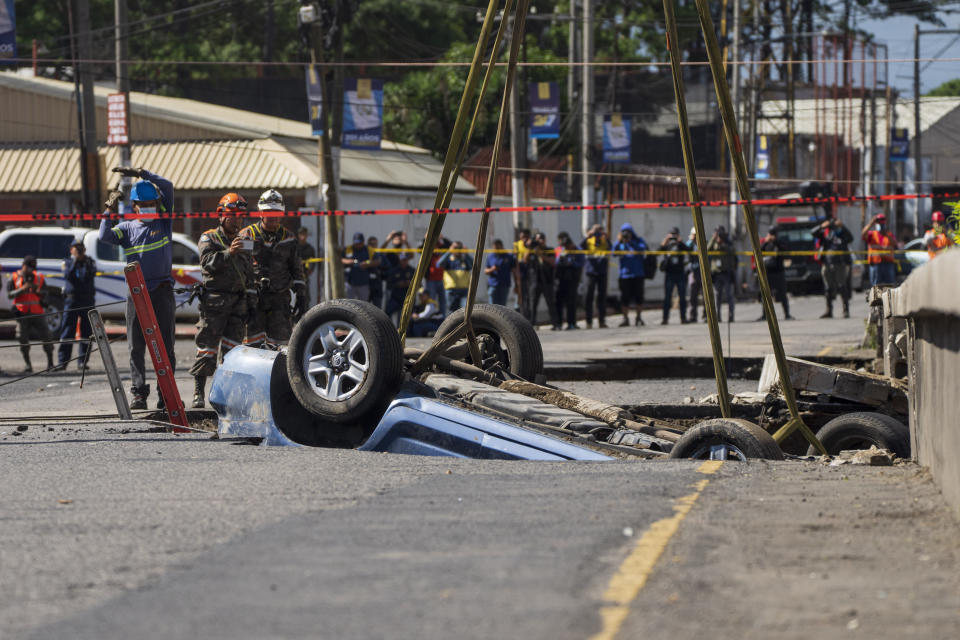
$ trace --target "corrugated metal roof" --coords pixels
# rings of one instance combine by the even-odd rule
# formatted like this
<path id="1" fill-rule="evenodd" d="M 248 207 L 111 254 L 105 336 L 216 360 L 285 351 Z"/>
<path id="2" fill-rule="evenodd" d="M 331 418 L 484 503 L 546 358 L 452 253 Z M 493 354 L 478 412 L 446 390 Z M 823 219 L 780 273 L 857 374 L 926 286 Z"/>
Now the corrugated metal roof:
<path id="1" fill-rule="evenodd" d="M 138 92 L 129 92 L 131 115 L 167 121 L 180 127 L 187 125 L 209 131 L 209 138 L 231 137 L 248 139 L 275 136 L 312 139 L 315 145 L 317 138 L 311 135 L 309 123 L 296 121 L 199 101 Z M 74 98 L 74 83 L 44 78 L 25 76 L 14 73 L 0 73 L 0 86 L 70 101 Z M 428 154 L 426 149 L 385 140 L 381 144 L 381 150 L 398 151 L 414 154 Z M 105 111 L 107 95 L 117 92 L 114 87 L 97 85 L 95 89 L 95 98 L 98 111 Z M 67 126 L 73 126 L 74 120 L 67 120 Z M 131 129 L 136 133 L 137 128 L 134 124 Z M 304 104 L 304 114 L 308 113 Z M 61 139 L 69 137 L 65 134 Z"/>
<path id="2" fill-rule="evenodd" d="M 81 182 L 78 147 L 61 147 L 34 146 L 14 148 L 0 148 L 0 193 L 53 192 L 79 191 Z"/>
<path id="3" fill-rule="evenodd" d="M 282 190 L 300 190 L 317 187 L 322 181 L 318 161 L 318 145 L 315 140 L 292 138 L 265 138 L 253 140 L 225 140 L 138 144 L 132 146 L 132 165 L 146 167 L 168 178 L 182 191 L 260 190 L 272 187 Z M 80 188 L 79 151 L 75 146 L 22 146 L 18 147 L 0 147 L 0 193 L 78 192 Z M 386 151 L 343 150 L 341 158 L 341 182 L 401 189 L 436 190 L 443 165 L 428 155 Z M 106 168 L 119 164 L 119 147 L 100 146 L 98 150 Z M 475 189 L 462 177 L 457 186 L 457 192 L 472 193 Z"/>

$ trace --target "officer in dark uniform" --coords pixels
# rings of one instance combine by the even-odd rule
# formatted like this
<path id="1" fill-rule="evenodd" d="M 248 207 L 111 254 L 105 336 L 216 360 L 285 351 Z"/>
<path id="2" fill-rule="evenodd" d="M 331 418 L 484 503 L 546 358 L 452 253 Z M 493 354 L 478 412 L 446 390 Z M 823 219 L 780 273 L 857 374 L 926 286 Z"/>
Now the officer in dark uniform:
<path id="1" fill-rule="evenodd" d="M 200 299 L 200 318 L 196 337 L 197 357 L 189 372 L 195 377 L 195 390 L 192 408 L 204 408 L 205 379 L 214 373 L 220 356 L 242 342 L 249 310 L 256 307 L 257 295 L 250 252 L 244 250 L 244 241 L 238 234 L 243 219 L 232 215 L 222 215 L 218 227 L 204 232 L 199 238 L 200 261 L 203 278 L 203 292 Z M 236 213 L 247 210 L 247 203 L 243 197 L 235 193 L 227 193 L 219 202 L 217 211 L 223 213 Z"/>
<path id="2" fill-rule="evenodd" d="M 94 260 L 85 255 L 85 245 L 81 242 L 76 242 L 70 246 L 70 256 L 62 265 L 63 278 L 65 283 L 64 292 L 66 299 L 64 322 L 60 336 L 61 342 L 58 349 L 58 369 L 64 371 L 72 355 L 72 347 L 78 321 L 79 321 L 82 341 L 78 344 L 80 359 L 77 365 L 81 370 L 87 368 L 88 344 L 92 331 L 87 312 L 95 304 L 96 290 L 95 283 L 96 265 Z"/>
<path id="3" fill-rule="evenodd" d="M 288 342 L 292 329 L 292 315 L 300 315 L 306 310 L 307 298 L 302 262 L 298 254 L 296 237 L 280 224 L 276 216 L 261 215 L 260 221 L 243 229 L 239 234 L 242 239 L 254 240 L 253 259 L 255 278 L 259 285 L 258 304 L 248 323 L 245 344 L 276 349 Z M 281 193 L 269 188 L 259 197 L 258 208 L 261 212 L 284 211 L 284 205 Z M 290 306 L 290 292 L 292 288 L 296 296 L 296 308 L 292 313 Z"/>

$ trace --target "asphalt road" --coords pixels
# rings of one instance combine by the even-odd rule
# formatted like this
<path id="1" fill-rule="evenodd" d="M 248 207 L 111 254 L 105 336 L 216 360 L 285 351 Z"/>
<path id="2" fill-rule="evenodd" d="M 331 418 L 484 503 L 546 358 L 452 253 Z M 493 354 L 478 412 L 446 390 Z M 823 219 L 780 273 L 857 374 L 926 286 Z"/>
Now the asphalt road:
<path id="1" fill-rule="evenodd" d="M 76 373 L 39 376 L 0 387 L 0 638 L 610 638 L 648 637 L 833 638 L 859 634 L 879 638 L 960 638 L 960 527 L 923 471 L 908 462 L 892 467 L 829 467 L 810 461 L 725 463 L 716 470 L 685 461 L 621 461 L 609 463 L 537 463 L 440 459 L 338 450 L 257 447 L 200 434 L 178 435 L 154 431 L 146 425 L 58 419 L 83 412 L 109 416 L 113 403 L 98 363 L 81 391 Z M 562 386 L 609 402 L 631 402 L 634 397 L 675 402 L 713 393 L 713 380 L 680 378 L 622 382 L 568 381 Z M 548 362 L 567 351 L 633 341 L 631 330 L 542 333 Z M 702 324 L 637 329 L 676 348 L 704 338 Z M 831 341 L 856 343 L 863 319 L 829 324 Z M 177 342 L 180 390 L 188 398 L 191 344 Z M 763 325 L 752 322 L 732 348 L 750 349 Z M 784 330 L 810 336 L 818 320 L 800 319 Z M 0 368 L 15 369 L 20 354 L 0 348 Z M 733 391 L 753 389 L 752 381 L 732 381 Z M 818 299 L 796 311 L 813 316 Z M 122 366 L 127 357 L 122 343 L 114 349 Z"/>
<path id="2" fill-rule="evenodd" d="M 3 638 L 528 638 L 661 637 L 846 638 L 852 629 L 870 638 L 955 638 L 960 630 L 960 530 L 927 477 L 911 463 L 888 468 L 830 467 L 810 462 L 724 464 L 712 475 L 693 462 L 536 463 L 437 459 L 350 451 L 245 446 L 204 436 L 116 432 L 111 426 L 74 424 L 30 429 L 0 444 L 0 627 Z"/>

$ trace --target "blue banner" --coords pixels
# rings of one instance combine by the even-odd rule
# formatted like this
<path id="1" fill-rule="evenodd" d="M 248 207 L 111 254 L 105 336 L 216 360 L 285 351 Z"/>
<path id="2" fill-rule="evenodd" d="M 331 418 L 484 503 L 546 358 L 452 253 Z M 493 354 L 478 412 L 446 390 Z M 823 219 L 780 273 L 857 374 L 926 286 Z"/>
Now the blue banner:
<path id="1" fill-rule="evenodd" d="M 631 119 L 622 117 L 619 113 L 604 115 L 603 130 L 603 145 L 602 162 L 607 163 L 631 163 Z"/>
<path id="2" fill-rule="evenodd" d="M 379 150 L 381 145 L 383 114 L 383 81 L 378 79 L 360 78 L 346 78 L 345 82 L 342 148 Z"/>
<path id="3" fill-rule="evenodd" d="M 560 105 L 558 84 L 553 82 L 528 83 L 528 92 L 530 111 L 530 138 L 539 139 L 554 139 L 559 137 Z"/>
<path id="4" fill-rule="evenodd" d="M 889 160 L 893 162 L 902 162 L 907 161 L 910 155 L 908 130 L 905 128 L 891 128 L 891 143 L 890 147 Z"/>
<path id="5" fill-rule="evenodd" d="M 14 64 L 10 60 L 17 58 L 16 39 L 16 25 L 14 4 L 14 0 L 0 0 L 0 63 Z"/>
<path id="6" fill-rule="evenodd" d="M 770 158 L 768 138 L 766 135 L 758 135 L 756 142 L 756 154 L 754 178 L 759 179 L 766 179 L 770 178 Z"/>
<path id="7" fill-rule="evenodd" d="M 309 118 L 313 136 L 321 136 L 323 133 L 323 128 L 322 113 L 323 109 L 322 88 L 321 83 L 322 79 L 315 65 L 309 65 L 306 70 L 306 84 Z"/>

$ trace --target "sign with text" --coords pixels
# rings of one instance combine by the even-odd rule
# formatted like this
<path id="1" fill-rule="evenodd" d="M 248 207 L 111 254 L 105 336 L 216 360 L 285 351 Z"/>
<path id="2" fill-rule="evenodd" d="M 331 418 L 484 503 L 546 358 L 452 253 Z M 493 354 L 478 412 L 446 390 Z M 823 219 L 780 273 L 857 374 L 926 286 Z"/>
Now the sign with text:
<path id="1" fill-rule="evenodd" d="M 342 148 L 365 149 L 374 149 L 379 150 L 381 145 L 383 115 L 383 81 L 378 79 L 360 78 L 347 78 L 345 81 Z"/>
<path id="2" fill-rule="evenodd" d="M 560 104 L 558 83 L 553 82 L 528 83 L 528 91 L 530 110 L 530 138 L 539 139 L 555 139 L 559 137 Z"/>
<path id="3" fill-rule="evenodd" d="M 759 179 L 766 179 L 770 178 L 770 160 L 769 141 L 767 135 L 758 135 L 756 141 L 756 158 L 755 163 L 754 178 Z"/>
<path id="4" fill-rule="evenodd" d="M 908 129 L 904 128 L 891 128 L 891 140 L 889 160 L 893 162 L 904 162 L 910 157 Z"/>
<path id="5" fill-rule="evenodd" d="M 602 162 L 607 163 L 631 163 L 631 119 L 622 117 L 620 113 L 604 115 L 603 133 Z"/>
<path id="6" fill-rule="evenodd" d="M 123 93 L 111 94 L 107 96 L 107 145 L 129 145 L 129 131 L 127 113 L 127 96 L 124 92 Z"/>
<path id="7" fill-rule="evenodd" d="M 323 104 L 323 93 L 321 83 L 322 79 L 316 65 L 309 65 L 306 70 L 306 84 L 308 105 L 309 119 L 311 127 L 312 135 L 320 137 L 323 133 L 323 120 L 322 116 Z"/>
<path id="8" fill-rule="evenodd" d="M 0 0 L 0 63 L 14 64 L 10 60 L 17 58 L 16 37 L 16 26 L 14 0 Z"/>

